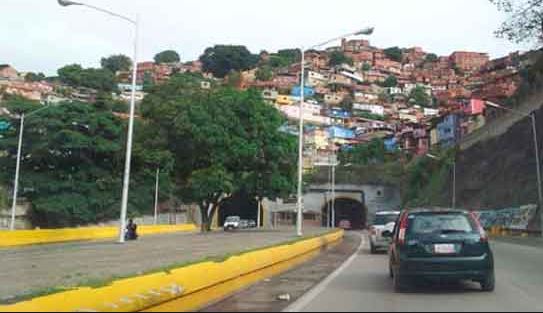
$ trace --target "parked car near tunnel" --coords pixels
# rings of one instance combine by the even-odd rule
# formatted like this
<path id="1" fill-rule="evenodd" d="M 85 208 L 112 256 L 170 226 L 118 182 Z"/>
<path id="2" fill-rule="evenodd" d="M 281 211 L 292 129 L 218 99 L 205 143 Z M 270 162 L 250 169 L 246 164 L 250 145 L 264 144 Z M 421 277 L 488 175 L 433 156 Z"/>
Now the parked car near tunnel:
<path id="1" fill-rule="evenodd" d="M 397 220 L 400 215 L 400 212 L 396 211 L 377 212 L 375 219 L 369 229 L 369 233 L 371 252 L 373 254 L 377 253 L 379 249 L 387 250 L 391 242 L 390 238 L 383 237 L 382 235 L 385 230 L 392 231 Z"/>

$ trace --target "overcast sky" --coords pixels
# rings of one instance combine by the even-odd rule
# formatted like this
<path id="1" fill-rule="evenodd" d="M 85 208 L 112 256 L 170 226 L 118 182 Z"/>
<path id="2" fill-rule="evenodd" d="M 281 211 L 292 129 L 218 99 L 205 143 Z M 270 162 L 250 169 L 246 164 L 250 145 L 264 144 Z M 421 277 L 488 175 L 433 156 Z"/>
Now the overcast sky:
<path id="1" fill-rule="evenodd" d="M 384 48 L 397 45 L 402 47 L 421 46 L 427 51 L 446 56 L 456 50 L 469 50 L 487 52 L 493 57 L 503 56 L 512 51 L 525 50 L 530 46 L 519 46 L 497 38 L 493 34 L 505 17 L 487 0 L 266 0 L 84 0 L 90 4 L 101 6 L 131 16 L 140 15 L 142 23 L 140 59 L 151 60 L 154 54 L 166 49 L 175 49 L 180 53 L 183 61 L 196 59 L 206 47 L 216 44 L 244 44 L 256 54 L 263 49 L 273 52 L 277 49 L 312 45 L 327 39 L 370 25 L 377 29 L 371 39 L 372 45 Z M 41 71 L 52 76 L 61 65 L 79 63 L 85 66 L 98 66 L 101 57 L 116 53 L 123 53 L 131 56 L 132 42 L 131 31 L 128 24 L 82 7 L 63 8 L 57 5 L 56 0 L 0 0 L 0 63 L 10 63 L 20 71 Z"/>

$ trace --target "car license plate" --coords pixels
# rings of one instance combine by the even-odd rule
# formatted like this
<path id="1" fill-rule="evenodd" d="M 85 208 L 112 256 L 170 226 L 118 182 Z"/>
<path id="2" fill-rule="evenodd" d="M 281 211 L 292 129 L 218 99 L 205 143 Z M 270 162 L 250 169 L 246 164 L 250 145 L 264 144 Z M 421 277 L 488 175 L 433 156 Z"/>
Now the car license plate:
<path id="1" fill-rule="evenodd" d="M 455 254 L 456 252 L 456 246 L 453 244 L 436 244 L 438 245 L 434 245 L 434 253 L 437 254 Z"/>

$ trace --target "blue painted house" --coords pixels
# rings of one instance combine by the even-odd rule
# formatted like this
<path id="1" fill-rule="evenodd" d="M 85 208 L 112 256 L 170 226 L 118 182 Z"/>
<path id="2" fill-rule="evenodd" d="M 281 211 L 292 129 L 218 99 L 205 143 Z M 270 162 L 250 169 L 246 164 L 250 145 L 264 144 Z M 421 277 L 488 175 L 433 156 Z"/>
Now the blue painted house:
<path id="1" fill-rule="evenodd" d="M 347 119 L 352 117 L 352 114 L 348 111 L 344 109 L 340 108 L 333 108 L 328 111 L 328 116 L 332 118 L 334 118 Z"/>
<path id="2" fill-rule="evenodd" d="M 459 115 L 451 114 L 443 118 L 442 122 L 437 125 L 438 137 L 439 144 L 444 148 L 448 148 L 454 146 L 461 138 L 461 119 Z"/>
<path id="3" fill-rule="evenodd" d="M 398 150 L 398 141 L 396 137 L 389 137 L 391 138 L 386 138 L 384 141 L 385 149 L 386 151 L 392 153 Z"/>
<path id="4" fill-rule="evenodd" d="M 315 96 L 315 91 L 313 88 L 309 87 L 306 86 L 304 89 L 304 97 L 311 97 Z M 299 98 L 301 97 L 301 90 L 300 86 L 297 86 L 292 89 L 291 96 Z"/>
<path id="5" fill-rule="evenodd" d="M 328 129 L 328 131 L 330 138 L 337 139 L 346 139 L 351 140 L 356 138 L 355 132 L 352 130 L 346 128 L 334 126 Z"/>

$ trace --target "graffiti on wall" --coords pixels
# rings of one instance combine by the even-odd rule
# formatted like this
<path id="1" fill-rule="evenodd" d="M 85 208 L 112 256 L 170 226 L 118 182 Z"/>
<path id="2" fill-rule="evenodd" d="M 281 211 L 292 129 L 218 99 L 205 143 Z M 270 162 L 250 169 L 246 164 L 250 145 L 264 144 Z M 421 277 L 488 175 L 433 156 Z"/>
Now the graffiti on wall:
<path id="1" fill-rule="evenodd" d="M 476 211 L 475 213 L 479 218 L 484 228 L 488 229 L 492 227 L 497 226 L 513 230 L 527 230 L 531 222 L 535 217 L 537 213 L 537 205 L 527 205 L 516 208 L 510 208 L 494 210 L 486 210 Z"/>

